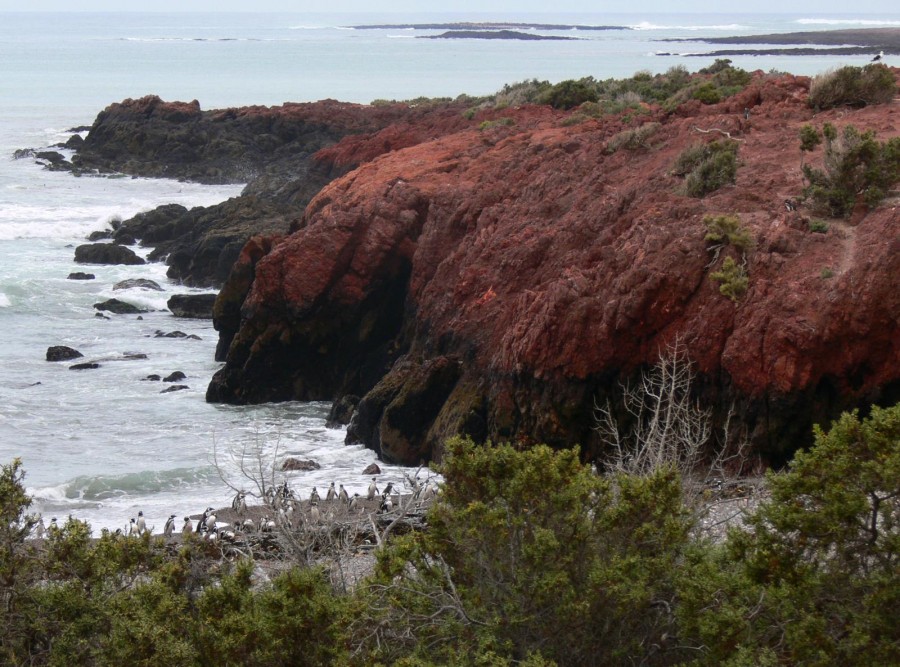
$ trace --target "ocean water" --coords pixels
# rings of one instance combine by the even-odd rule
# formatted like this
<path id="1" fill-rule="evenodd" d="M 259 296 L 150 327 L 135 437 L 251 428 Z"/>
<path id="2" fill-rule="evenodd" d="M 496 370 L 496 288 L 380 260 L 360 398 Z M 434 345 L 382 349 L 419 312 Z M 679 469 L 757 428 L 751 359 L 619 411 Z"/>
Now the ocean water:
<path id="1" fill-rule="evenodd" d="M 205 387 L 219 365 L 213 361 L 216 333 L 209 322 L 176 319 L 165 309 L 168 296 L 191 290 L 167 281 L 163 264 L 129 267 L 75 265 L 74 248 L 92 231 L 161 204 L 208 205 L 239 194 L 241 186 L 202 186 L 163 180 L 87 178 L 46 171 L 29 159 L 13 160 L 15 149 L 45 147 L 67 139 L 69 127 L 88 125 L 107 103 L 153 93 L 169 100 L 199 100 L 203 108 L 334 98 L 364 103 L 374 100 L 493 93 L 505 84 L 532 78 L 623 77 L 641 70 L 661 72 L 676 64 L 695 70 L 712 63 L 713 57 L 659 56 L 660 51 L 703 53 L 714 48 L 700 43 L 663 43 L 664 38 L 900 25 L 900 15 L 617 14 L 266 14 L 0 13 L 0 346 L 0 463 L 22 458 L 35 507 L 47 517 L 72 515 L 89 521 L 94 529 L 123 527 L 140 509 L 158 529 L 170 513 L 185 515 L 230 502 L 231 487 L 252 487 L 241 469 L 294 455 L 319 461 L 320 471 L 290 474 L 290 485 L 303 496 L 334 481 L 361 492 L 369 482 L 360 471 L 376 458 L 370 450 L 343 445 L 344 431 L 324 428 L 327 404 L 285 404 L 239 407 L 206 404 Z M 349 25 L 447 22 L 468 20 L 630 26 L 634 30 L 601 32 L 569 31 L 578 41 L 526 42 L 416 39 L 414 31 L 397 29 L 354 30 Z M 822 57 L 736 57 L 736 66 L 811 74 L 844 64 L 864 64 L 869 57 Z M 71 345 L 101 367 L 80 372 L 43 360 L 50 345 Z M 93 303 L 116 296 L 152 310 L 142 316 L 96 317 Z M 166 375 L 178 369 L 186 374 L 188 390 L 162 394 L 163 383 L 144 380 L 151 373 Z M 140 276 L 158 281 L 164 291 L 112 290 L 117 281 Z M 384 466 L 383 479 L 402 486 L 404 468 Z M 96 273 L 96 281 L 70 281 L 65 276 L 79 270 Z M 155 338 L 156 331 L 194 334 L 201 339 Z"/>

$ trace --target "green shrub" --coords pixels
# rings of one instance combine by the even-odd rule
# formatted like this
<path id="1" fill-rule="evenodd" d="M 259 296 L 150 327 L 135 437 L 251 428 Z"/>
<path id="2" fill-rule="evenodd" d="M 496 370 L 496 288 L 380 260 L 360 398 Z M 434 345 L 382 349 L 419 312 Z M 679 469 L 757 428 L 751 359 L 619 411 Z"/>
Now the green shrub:
<path id="1" fill-rule="evenodd" d="M 497 127 L 506 127 L 514 125 L 515 121 L 509 117 L 504 117 L 493 120 L 486 120 L 479 124 L 478 130 L 482 131 Z"/>
<path id="2" fill-rule="evenodd" d="M 599 97 L 596 89 L 589 80 L 565 80 L 553 86 L 542 95 L 541 100 L 545 103 L 557 109 L 568 110 L 576 107 L 586 102 L 596 102 Z"/>
<path id="3" fill-rule="evenodd" d="M 888 189 L 900 179 L 900 137 L 895 137 L 886 142 L 878 142 L 873 131 L 861 132 L 852 125 L 845 126 L 840 136 L 835 127 L 827 123 L 823 128 L 824 145 L 824 169 L 813 168 L 808 164 L 803 165 L 802 170 L 808 184 L 803 194 L 812 200 L 814 207 L 836 217 L 849 216 L 859 199 L 874 207 L 886 196 Z M 811 133 L 807 132 L 802 145 L 812 145 Z"/>
<path id="4" fill-rule="evenodd" d="M 820 276 L 823 280 L 832 278 L 834 275 L 834 270 L 829 267 L 825 267 L 820 271 Z"/>
<path id="5" fill-rule="evenodd" d="M 808 226 L 810 232 L 826 234 L 829 228 L 829 224 L 822 220 L 814 219 L 809 221 Z"/>
<path id="6" fill-rule="evenodd" d="M 898 91 L 893 73 L 885 64 L 873 63 L 864 67 L 846 66 L 816 76 L 811 83 L 809 97 L 809 106 L 818 109 L 826 109 L 844 105 L 855 106 L 864 106 L 891 102 Z"/>
<path id="7" fill-rule="evenodd" d="M 611 154 L 623 148 L 629 150 L 636 150 L 649 148 L 650 144 L 650 139 L 656 135 L 661 126 L 659 122 L 648 122 L 636 128 L 621 131 L 611 137 L 607 142 L 605 151 Z"/>
<path id="8" fill-rule="evenodd" d="M 652 640 L 673 631 L 668 612 L 681 553 L 688 538 L 689 524 L 677 475 L 670 469 L 645 477 L 630 476 L 600 477 L 579 461 L 576 450 L 554 451 L 543 445 L 520 451 L 510 445 L 480 446 L 456 438 L 449 442 L 442 470 L 445 480 L 443 495 L 428 514 L 429 531 L 394 541 L 379 561 L 377 577 L 369 589 L 368 610 L 385 609 L 390 600 L 390 614 L 376 619 L 383 636 L 368 635 L 376 658 L 387 665 L 410 653 L 433 664 L 475 664 L 475 657 L 489 648 L 497 658 L 489 664 L 509 664 L 537 655 L 562 665 L 636 664 L 653 655 Z"/>
<path id="9" fill-rule="evenodd" d="M 703 104 L 715 104 L 721 101 L 721 95 L 718 89 L 714 83 L 708 81 L 702 84 L 693 90 L 691 97 L 694 99 L 700 100 Z"/>
<path id="10" fill-rule="evenodd" d="M 749 520 L 749 530 L 731 535 L 732 555 L 742 566 L 758 604 L 755 615 L 746 614 L 751 630 L 744 641 L 767 647 L 778 655 L 781 664 L 866 665 L 900 665 L 900 628 L 895 614 L 900 605 L 900 404 L 888 409 L 873 407 L 869 417 L 861 421 L 857 412 L 843 414 L 828 431 L 816 426 L 814 446 L 807 452 L 798 452 L 787 473 L 768 475 L 771 496 Z"/>
<path id="11" fill-rule="evenodd" d="M 721 215 L 717 216 L 707 215 L 703 220 L 707 230 L 704 240 L 722 245 L 729 244 L 744 252 L 750 250 L 753 244 L 753 240 L 749 230 L 742 225 L 739 217 L 735 215 Z"/>
<path id="12" fill-rule="evenodd" d="M 730 183 L 734 183 L 736 177 L 738 144 L 734 141 L 714 141 L 707 143 L 698 143 L 685 149 L 677 158 L 671 170 L 674 175 L 685 176 L 685 193 L 690 197 L 700 198 Z"/>
<path id="13" fill-rule="evenodd" d="M 719 292 L 736 303 L 745 294 L 748 288 L 749 278 L 744 266 L 738 264 L 731 256 L 725 258 L 720 270 L 711 274 L 710 278 L 719 283 Z"/>

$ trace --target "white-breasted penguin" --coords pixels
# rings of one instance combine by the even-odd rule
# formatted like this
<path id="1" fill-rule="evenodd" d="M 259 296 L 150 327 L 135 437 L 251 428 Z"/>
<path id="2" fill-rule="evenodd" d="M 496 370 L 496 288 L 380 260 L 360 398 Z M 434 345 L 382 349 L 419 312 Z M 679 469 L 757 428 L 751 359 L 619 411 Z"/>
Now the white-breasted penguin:
<path id="1" fill-rule="evenodd" d="M 136 529 L 138 535 L 142 535 L 146 530 L 146 522 L 142 511 L 139 511 L 138 516 L 136 522 Z"/>
<path id="2" fill-rule="evenodd" d="M 318 492 L 316 487 L 314 486 L 310 495 L 310 503 L 317 503 L 320 499 Z"/>
<path id="3" fill-rule="evenodd" d="M 182 534 L 185 536 L 190 535 L 193 531 L 192 521 L 189 516 L 185 516 L 183 525 L 182 530 Z"/>
<path id="4" fill-rule="evenodd" d="M 310 522 L 314 524 L 318 524 L 320 520 L 320 512 L 318 508 L 318 503 L 313 502 L 311 506 L 310 511 Z"/>
<path id="5" fill-rule="evenodd" d="M 339 486 L 340 488 L 338 496 L 341 501 L 345 502 L 349 502 L 349 496 L 342 483 Z"/>
<path id="6" fill-rule="evenodd" d="M 372 480 L 367 489 L 368 495 L 367 494 L 368 500 L 373 500 L 379 492 L 378 488 L 376 483 L 377 481 L 376 477 L 372 477 Z"/>
<path id="7" fill-rule="evenodd" d="M 359 507 L 359 497 L 360 499 L 359 493 L 354 493 L 353 497 L 349 500 L 348 505 L 348 510 L 353 511 Z"/>
<path id="8" fill-rule="evenodd" d="M 327 492 L 326 499 L 328 501 L 333 501 L 336 497 L 335 483 L 331 481 L 329 488 Z"/>
<path id="9" fill-rule="evenodd" d="M 172 513 L 166 522 L 164 529 L 164 535 L 167 539 L 173 535 L 175 528 L 175 519 L 176 515 Z"/>

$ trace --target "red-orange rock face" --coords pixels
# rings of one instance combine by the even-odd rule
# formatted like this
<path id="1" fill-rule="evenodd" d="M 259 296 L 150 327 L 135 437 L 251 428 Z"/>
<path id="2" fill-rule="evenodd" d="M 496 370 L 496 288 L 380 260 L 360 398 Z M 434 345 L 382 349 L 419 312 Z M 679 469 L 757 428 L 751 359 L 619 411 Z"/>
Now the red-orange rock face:
<path id="1" fill-rule="evenodd" d="M 806 106 L 808 79 L 759 77 L 741 95 L 714 106 L 683 108 L 668 117 L 656 111 L 625 123 L 620 117 L 572 123 L 570 114 L 543 108 L 508 109 L 494 114 L 512 119 L 480 130 L 481 116 L 400 150 L 381 153 L 360 137 L 352 138 L 373 159 L 322 189 L 295 230 L 258 261 L 226 366 L 209 387 L 211 399 L 241 402 L 363 395 L 351 432 L 394 460 L 414 463 L 440 454 L 442 439 L 460 429 L 482 438 L 583 445 L 593 452 L 601 445 L 591 427 L 594 399 L 616 394 L 618 385 L 655 361 L 660 349 L 677 338 L 685 344 L 698 372 L 698 395 L 723 415 L 732 403 L 762 455 L 779 456 L 806 442 L 810 425 L 847 406 L 896 396 L 900 382 L 900 214 L 895 196 L 853 222 L 833 220 L 826 234 L 809 231 L 810 211 L 792 204 L 803 190 L 799 127 L 827 122 L 874 130 L 882 140 L 900 134 L 900 104 L 816 114 Z M 681 180 L 669 172 L 678 154 L 692 144 L 719 138 L 726 132 L 739 142 L 737 181 L 699 200 L 680 195 Z M 746 258 L 750 289 L 736 303 L 722 295 L 710 275 L 734 249 L 726 248 L 714 264 L 703 219 L 708 214 L 738 215 L 755 240 Z M 648 120 L 662 123 L 645 148 L 607 150 L 613 135 Z M 387 132 L 391 149 L 404 142 Z M 327 157 L 336 162 L 340 144 Z"/>

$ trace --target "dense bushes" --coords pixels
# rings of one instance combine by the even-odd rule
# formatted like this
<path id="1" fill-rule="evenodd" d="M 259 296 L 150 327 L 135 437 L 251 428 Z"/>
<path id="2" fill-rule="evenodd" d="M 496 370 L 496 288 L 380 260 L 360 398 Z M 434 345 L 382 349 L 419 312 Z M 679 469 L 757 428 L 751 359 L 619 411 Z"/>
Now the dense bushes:
<path id="1" fill-rule="evenodd" d="M 900 405 L 888 409 L 873 408 L 867 420 L 846 413 L 827 431 L 816 428 L 814 448 L 798 455 L 787 472 L 768 475 L 771 498 L 748 516 L 749 529 L 732 529 L 725 544 L 711 544 L 691 535 L 694 516 L 684 508 L 678 473 L 664 466 L 643 475 L 597 474 L 578 460 L 577 451 L 553 451 L 543 446 L 521 451 L 509 445 L 479 447 L 461 439 L 448 443 L 444 491 L 429 513 L 429 530 L 392 539 L 381 551 L 375 575 L 350 595 L 336 594 L 319 569 L 293 568 L 267 582 L 258 580 L 251 560 L 230 563 L 208 542 L 193 541 L 172 554 L 151 538 L 104 537 L 91 541 L 84 525 L 72 520 L 50 534 L 44 546 L 26 539 L 28 502 L 18 461 L 0 470 L 0 597 L 4 631 L 0 636 L 0 664 L 59 665 L 527 665 L 531 667 L 625 664 L 665 665 L 900 664 L 900 573 Z"/>
<path id="2" fill-rule="evenodd" d="M 715 140 L 708 143 L 697 143 L 684 150 L 676 159 L 671 171 L 675 175 L 685 177 L 684 190 L 689 197 L 701 198 L 729 183 L 734 183 L 736 177 L 738 144 L 734 141 L 719 141 Z"/>
<path id="3" fill-rule="evenodd" d="M 809 105 L 817 109 L 827 109 L 842 105 L 859 106 L 891 102 L 897 91 L 894 75 L 888 67 L 880 62 L 863 67 L 847 66 L 821 74 L 814 78 L 810 86 Z"/>
<path id="4" fill-rule="evenodd" d="M 801 129 L 801 151 L 811 151 L 824 139 L 823 169 L 815 168 L 806 163 L 801 167 L 808 184 L 803 193 L 821 211 L 837 217 L 849 215 L 859 200 L 873 207 L 885 197 L 889 188 L 900 180 L 900 137 L 893 138 L 887 142 L 878 142 L 873 131 L 861 132 L 852 125 L 845 126 L 840 134 L 833 125 L 826 123 L 821 134 L 808 124 Z"/>

